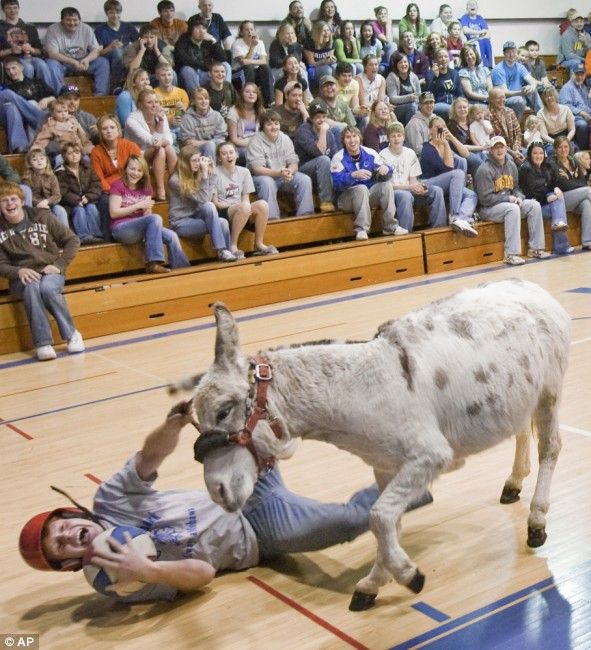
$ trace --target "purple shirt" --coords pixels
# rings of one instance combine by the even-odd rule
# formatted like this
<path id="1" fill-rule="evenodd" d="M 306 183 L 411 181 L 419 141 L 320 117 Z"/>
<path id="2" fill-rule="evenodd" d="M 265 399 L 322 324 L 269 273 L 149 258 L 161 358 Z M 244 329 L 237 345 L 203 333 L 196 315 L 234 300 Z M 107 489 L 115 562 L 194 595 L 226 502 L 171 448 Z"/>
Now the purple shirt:
<path id="1" fill-rule="evenodd" d="M 148 186 L 142 189 L 134 189 L 130 188 L 120 179 L 113 182 L 110 189 L 110 195 L 118 195 L 122 197 L 121 207 L 124 208 L 131 206 L 146 198 L 152 196 L 152 188 Z M 111 231 L 118 225 L 144 215 L 143 210 L 140 209 L 123 217 L 111 219 L 110 225 Z"/>

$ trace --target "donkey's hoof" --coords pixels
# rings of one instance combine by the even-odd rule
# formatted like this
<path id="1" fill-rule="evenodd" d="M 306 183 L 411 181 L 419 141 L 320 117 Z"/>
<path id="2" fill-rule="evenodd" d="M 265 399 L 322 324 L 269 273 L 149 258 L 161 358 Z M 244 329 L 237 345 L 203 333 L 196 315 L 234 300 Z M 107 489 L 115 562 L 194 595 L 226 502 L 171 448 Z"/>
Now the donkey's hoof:
<path id="1" fill-rule="evenodd" d="M 417 594 L 420 593 L 424 586 L 425 582 L 425 576 L 417 569 L 414 576 L 410 582 L 406 586 L 413 592 Z"/>
<path id="2" fill-rule="evenodd" d="M 515 488 L 510 487 L 505 485 L 502 492 L 500 499 L 500 503 L 504 504 L 508 504 L 516 502 L 520 500 L 520 490 Z"/>
<path id="3" fill-rule="evenodd" d="M 363 611 L 372 608 L 374 605 L 377 594 L 367 594 L 359 591 L 355 591 L 352 597 L 349 607 L 349 611 Z"/>
<path id="4" fill-rule="evenodd" d="M 532 548 L 536 548 L 542 546 L 545 542 L 547 538 L 547 535 L 544 528 L 536 528 L 528 527 L 528 532 L 527 545 Z"/>

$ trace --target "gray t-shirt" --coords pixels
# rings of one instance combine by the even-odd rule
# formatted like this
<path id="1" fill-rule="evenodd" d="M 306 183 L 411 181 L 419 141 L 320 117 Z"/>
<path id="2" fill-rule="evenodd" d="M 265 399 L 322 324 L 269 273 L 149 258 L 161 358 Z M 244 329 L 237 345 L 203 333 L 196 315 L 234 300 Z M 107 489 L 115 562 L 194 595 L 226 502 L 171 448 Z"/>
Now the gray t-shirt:
<path id="1" fill-rule="evenodd" d="M 85 57 L 92 51 L 101 48 L 91 27 L 84 23 L 80 23 L 77 29 L 73 32 L 66 32 L 60 23 L 54 23 L 47 28 L 45 39 L 45 49 L 49 52 L 58 52 L 71 58 L 79 61 Z"/>
<path id="2" fill-rule="evenodd" d="M 139 527 L 148 531 L 157 548 L 160 560 L 180 560 L 190 558 L 205 560 L 217 570 L 239 570 L 256 565 L 258 561 L 258 547 L 255 533 L 246 518 L 240 513 L 228 513 L 212 502 L 206 492 L 182 490 L 160 491 L 152 487 L 157 477 L 156 473 L 147 481 L 141 480 L 136 471 L 136 457 L 132 456 L 120 471 L 100 486 L 96 493 L 93 506 L 95 514 L 114 525 L 127 525 Z M 173 599 L 178 593 L 176 589 L 163 585 L 147 585 L 138 592 L 119 600 L 134 602 L 155 599 Z"/>
<path id="3" fill-rule="evenodd" d="M 230 176 L 221 165 L 216 168 L 216 189 L 218 198 L 222 201 L 232 205 L 240 203 L 243 194 L 249 194 L 255 191 L 254 185 L 250 171 L 244 167 L 236 166 L 234 171 Z"/>

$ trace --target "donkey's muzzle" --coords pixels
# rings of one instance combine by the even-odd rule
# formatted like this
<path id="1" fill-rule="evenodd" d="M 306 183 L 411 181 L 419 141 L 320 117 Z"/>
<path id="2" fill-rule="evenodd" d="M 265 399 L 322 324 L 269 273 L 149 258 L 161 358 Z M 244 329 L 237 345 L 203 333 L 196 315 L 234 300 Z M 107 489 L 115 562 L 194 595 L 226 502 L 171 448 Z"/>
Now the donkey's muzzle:
<path id="1" fill-rule="evenodd" d="M 199 462 L 203 463 L 205 456 L 215 449 L 216 449 L 225 447 L 232 443 L 227 432 L 212 431 L 210 432 L 205 432 L 200 434 L 194 444 L 194 459 Z"/>

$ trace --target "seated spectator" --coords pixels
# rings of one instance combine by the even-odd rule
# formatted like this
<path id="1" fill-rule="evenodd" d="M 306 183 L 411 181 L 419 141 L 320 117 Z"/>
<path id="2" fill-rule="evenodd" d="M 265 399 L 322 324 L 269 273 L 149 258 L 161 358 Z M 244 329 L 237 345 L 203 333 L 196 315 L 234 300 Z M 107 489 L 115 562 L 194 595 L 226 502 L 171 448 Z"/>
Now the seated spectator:
<path id="1" fill-rule="evenodd" d="M 584 64 L 587 52 L 591 47 L 591 37 L 588 33 L 584 31 L 584 25 L 585 19 L 578 11 L 577 14 L 571 21 L 571 26 L 561 35 L 557 60 L 558 64 L 572 71 L 577 68 L 580 64 Z"/>
<path id="2" fill-rule="evenodd" d="M 36 77 L 52 90 L 52 94 L 57 94 L 63 82 L 63 75 L 60 67 L 56 61 L 44 58 L 43 47 L 41 43 L 37 29 L 34 25 L 26 23 L 19 17 L 20 8 L 19 0 L 1 0 L 0 5 L 5 18 L 0 21 L 0 62 L 6 62 L 7 57 L 16 57 L 22 64 L 25 77 L 30 78 Z"/>
<path id="3" fill-rule="evenodd" d="M 352 21 L 343 21 L 340 28 L 340 38 L 335 39 L 335 56 L 338 62 L 342 62 L 350 64 L 354 69 L 353 74 L 360 74 L 363 70 L 361 59 L 358 49 L 358 45 L 354 26 Z"/>
<path id="4" fill-rule="evenodd" d="M 171 270 L 165 266 L 164 245 L 168 250 L 168 258 L 170 269 L 188 267 L 190 264 L 182 249 L 177 234 L 171 230 L 162 226 L 162 218 L 152 212 L 154 205 L 150 183 L 150 175 L 147 162 L 142 156 L 130 155 L 125 164 L 121 178 L 110 185 L 109 208 L 111 219 L 110 226 L 113 239 L 123 244 L 132 244 L 143 242 L 147 273 L 166 273 Z"/>
<path id="5" fill-rule="evenodd" d="M 540 134 L 542 142 L 551 146 L 558 136 L 566 136 L 571 143 L 575 136 L 575 122 L 573 114 L 569 107 L 558 103 L 558 94 L 552 85 L 542 88 L 540 95 L 543 106 L 538 112 Z"/>
<path id="6" fill-rule="evenodd" d="M 534 142 L 542 142 L 542 138 L 540 126 L 541 120 L 538 116 L 532 114 L 527 117 L 525 123 L 525 129 L 523 133 L 523 141 L 524 145 L 528 146 Z"/>
<path id="7" fill-rule="evenodd" d="M 579 151 L 574 154 L 575 159 L 579 165 L 583 170 L 587 180 L 587 185 L 591 185 L 590 181 L 591 177 L 591 153 L 588 151 Z"/>
<path id="8" fill-rule="evenodd" d="M 161 0 L 157 5 L 158 18 L 153 19 L 149 24 L 156 32 L 159 39 L 165 42 L 167 46 L 174 49 L 179 38 L 186 33 L 188 28 L 187 23 L 183 20 L 175 17 L 175 4 L 170 0 Z"/>
<path id="9" fill-rule="evenodd" d="M 377 100 L 384 100 L 386 96 L 386 80 L 379 72 L 379 58 L 373 55 L 368 54 L 363 59 L 363 72 L 356 77 L 359 87 L 359 107 L 364 110 L 368 110 L 372 103 Z"/>
<path id="10" fill-rule="evenodd" d="M 205 21 L 201 18 L 193 18 L 189 24 L 189 30 L 177 42 L 174 53 L 175 63 L 183 85 L 187 92 L 191 95 L 194 89 L 209 81 L 209 69 L 214 62 L 222 64 L 226 71 L 226 77 L 231 80 L 231 69 L 226 60 L 226 55 L 220 43 L 215 42 L 208 33 Z"/>
<path id="11" fill-rule="evenodd" d="M 281 106 L 285 100 L 285 95 L 284 90 L 287 84 L 297 83 L 301 86 L 305 100 L 311 99 L 311 94 L 309 90 L 308 84 L 302 72 L 298 59 L 293 55 L 289 55 L 284 59 L 283 66 L 283 72 L 282 76 L 278 78 L 274 85 L 275 99 L 275 106 Z"/>
<path id="12" fill-rule="evenodd" d="M 467 171 L 473 178 L 478 167 L 487 156 L 486 147 L 476 145 L 471 142 L 470 135 L 468 118 L 469 110 L 469 105 L 466 99 L 462 97 L 458 97 L 452 102 L 448 127 L 453 136 L 459 141 L 468 152 L 467 163 Z M 450 145 L 454 148 L 453 140 Z"/>
<path id="13" fill-rule="evenodd" d="M 407 5 L 405 14 L 401 19 L 399 23 L 399 34 L 406 32 L 412 33 L 416 46 L 419 51 L 423 51 L 425 43 L 429 35 L 429 30 L 427 27 L 425 20 L 420 17 L 420 11 L 418 5 L 415 3 L 411 3 Z"/>
<path id="14" fill-rule="evenodd" d="M 65 100 L 68 110 L 69 115 L 75 118 L 82 127 L 88 138 L 94 144 L 97 140 L 97 129 L 96 125 L 97 121 L 95 115 L 80 108 L 80 90 L 74 83 L 63 86 L 59 93 L 59 98 Z"/>
<path id="15" fill-rule="evenodd" d="M 289 56 L 295 57 L 298 61 L 298 66 L 301 66 L 300 74 L 305 74 L 307 79 L 307 75 L 303 58 L 303 46 L 298 42 L 294 28 L 289 22 L 282 22 L 277 29 L 275 38 L 271 43 L 269 49 L 269 63 L 275 82 L 283 75 L 285 59 Z"/>
<path id="16" fill-rule="evenodd" d="M 571 27 L 571 23 L 574 18 L 579 14 L 578 10 L 574 8 L 569 8 L 566 13 L 566 18 L 560 23 L 559 28 L 560 35 L 564 34 L 565 31 Z"/>
<path id="17" fill-rule="evenodd" d="M 192 100 L 192 105 L 180 120 L 180 131 L 179 138 L 182 147 L 188 146 L 197 147 L 202 155 L 208 157 L 214 162 L 216 147 L 226 140 L 228 134 L 226 123 L 221 114 L 211 108 L 207 90 L 203 88 L 196 88 L 193 93 Z"/>
<path id="18" fill-rule="evenodd" d="M 487 103 L 489 98 L 489 94 L 493 87 L 490 70 L 482 64 L 478 52 L 470 45 L 465 45 L 460 52 L 460 66 L 458 74 L 463 92 L 468 101 L 472 103 Z"/>
<path id="19" fill-rule="evenodd" d="M 504 223 L 505 242 L 504 247 L 505 255 L 504 262 L 512 266 L 521 265 L 526 262 L 521 256 L 521 220 L 527 218 L 528 237 L 528 257 L 544 259 L 550 255 L 544 250 L 545 246 L 541 207 L 536 199 L 526 199 L 519 187 L 517 167 L 508 153 L 507 144 L 502 136 L 493 136 L 489 155 L 476 172 L 475 185 L 480 207 L 480 217 L 492 221 Z"/>
<path id="20" fill-rule="evenodd" d="M 122 86 L 126 77 L 126 70 L 123 64 L 123 54 L 126 47 L 139 38 L 138 30 L 134 25 L 121 21 L 122 5 L 118 0 L 107 0 L 104 4 L 104 11 L 107 18 L 106 22 L 97 26 L 94 31 L 97 40 L 102 49 L 101 55 L 109 61 L 111 89 L 115 90 Z"/>
<path id="21" fill-rule="evenodd" d="M 337 37 L 342 23 L 342 20 L 336 6 L 334 0 L 322 0 L 320 4 L 317 21 L 325 22 L 328 26 L 333 36 L 333 39 Z"/>
<path id="22" fill-rule="evenodd" d="M 404 146 L 404 126 L 398 122 L 394 122 L 388 128 L 388 146 L 380 151 L 380 158 L 393 169 L 391 182 L 394 192 L 397 218 L 401 226 L 410 232 L 413 228 L 414 222 L 414 203 L 425 205 L 429 211 L 429 222 L 431 227 L 438 227 L 445 226 L 447 222 L 446 208 L 443 190 L 437 185 L 420 181 L 422 170 L 416 153 L 411 149 Z"/>
<path id="23" fill-rule="evenodd" d="M 155 75 L 157 64 L 166 62 L 173 66 L 173 51 L 164 41 L 159 39 L 157 30 L 149 24 L 141 26 L 139 33 L 139 39 L 131 43 L 124 49 L 122 61 L 124 68 L 131 72 L 138 68 L 145 70 L 150 76 L 150 83 L 155 86 L 157 81 Z M 173 83 L 177 83 L 176 75 Z"/>
<path id="24" fill-rule="evenodd" d="M 58 180 L 52 169 L 50 161 L 43 149 L 32 147 L 25 156 L 25 170 L 23 174 L 23 181 L 30 187 L 32 194 L 32 206 L 41 209 L 49 209 L 54 215 L 65 227 L 69 228 L 68 216 L 64 207 L 60 205 L 61 193 Z"/>
<path id="25" fill-rule="evenodd" d="M 174 137 L 173 145 L 178 141 L 180 129 L 180 123 L 183 116 L 189 107 L 189 98 L 185 90 L 173 84 L 174 71 L 168 63 L 159 63 L 156 69 L 156 76 L 158 83 L 154 90 L 167 117 L 170 130 Z"/>
<path id="26" fill-rule="evenodd" d="M 530 39 L 525 43 L 525 47 L 528 53 L 528 59 L 524 64 L 533 78 L 536 80 L 538 86 L 538 90 L 541 90 L 541 87 L 551 85 L 548 78 L 544 61 L 540 56 L 540 47 L 538 42 Z"/>
<path id="27" fill-rule="evenodd" d="M 501 88 L 493 87 L 489 94 L 489 98 L 490 120 L 494 130 L 495 135 L 502 136 L 506 150 L 504 153 L 509 154 L 517 165 L 521 164 L 525 158 L 522 151 L 522 132 L 517 118 L 513 110 L 505 106 L 505 93 Z"/>
<path id="28" fill-rule="evenodd" d="M 120 125 L 124 127 L 130 114 L 137 109 L 137 98 L 140 92 L 147 88 L 151 88 L 150 81 L 150 77 L 147 71 L 141 68 L 137 68 L 129 72 L 125 85 L 125 89 L 116 97 L 115 109 Z"/>
<path id="29" fill-rule="evenodd" d="M 373 44 L 369 39 L 368 33 L 363 34 L 364 25 L 368 23 L 372 28 L 373 33 L 380 46 L 379 50 L 373 51 L 368 51 L 364 53 L 360 51 L 360 55 L 363 57 L 370 53 L 376 55 L 381 60 L 380 72 L 385 75 L 389 72 L 390 59 L 396 50 L 396 44 L 393 37 L 392 22 L 390 18 L 388 8 L 384 6 L 378 6 L 374 8 L 375 21 L 367 21 L 362 24 L 360 32 L 361 36 L 360 45 L 366 47 Z"/>
<path id="30" fill-rule="evenodd" d="M 27 151 L 33 138 L 33 134 L 46 118 L 48 106 L 54 98 L 52 89 L 41 80 L 24 78 L 24 69 L 20 59 L 11 56 L 4 59 L 4 70 L 6 87 L 0 91 L 0 123 L 6 132 L 9 153 L 18 153 Z"/>
<path id="31" fill-rule="evenodd" d="M 431 33 L 437 33 L 443 36 L 448 34 L 448 27 L 454 20 L 452 7 L 447 4 L 442 4 L 439 8 L 438 16 L 430 23 L 429 29 Z"/>
<path id="32" fill-rule="evenodd" d="M 324 76 L 334 74 L 336 67 L 336 57 L 334 51 L 333 35 L 328 24 L 322 21 L 318 21 L 313 24 L 310 40 L 304 45 L 304 57 L 307 68 L 309 82 L 311 83 L 312 89 L 317 87 L 320 79 Z"/>
<path id="33" fill-rule="evenodd" d="M 102 50 L 90 26 L 81 22 L 80 12 L 75 7 L 67 7 L 61 10 L 61 22 L 50 25 L 47 29 L 45 37 L 45 48 L 48 58 L 57 62 L 56 70 L 60 70 L 57 80 L 59 89 L 64 85 L 64 75 L 89 73 L 94 78 L 94 89 L 96 95 L 107 95 L 109 91 L 109 61 L 100 55 Z"/>
<path id="34" fill-rule="evenodd" d="M 553 171 L 555 184 L 562 191 L 567 211 L 575 211 L 581 215 L 581 238 L 583 250 L 591 250 L 591 189 L 587 183 L 587 175 L 572 155 L 570 141 L 564 136 L 559 136 L 554 143 L 554 155 L 549 161 Z"/>
<path id="35" fill-rule="evenodd" d="M 434 113 L 447 120 L 449 117 L 452 103 L 454 99 L 462 94 L 458 72 L 454 69 L 449 69 L 449 60 L 447 50 L 442 47 L 436 51 L 433 64 L 426 76 L 426 88 L 434 95 L 435 101 Z"/>
<path id="36" fill-rule="evenodd" d="M 471 142 L 484 150 L 488 150 L 492 136 L 494 135 L 494 130 L 488 118 L 488 110 L 485 105 L 475 104 L 470 107 L 468 114 L 469 129 Z"/>
<path id="37" fill-rule="evenodd" d="M 0 153 L 0 180 L 7 183 L 13 183 L 19 186 L 24 198 L 24 202 L 26 206 L 32 207 L 32 194 L 31 189 L 28 185 L 21 183 L 21 179 L 17 171 L 13 168 L 5 157 Z"/>
<path id="38" fill-rule="evenodd" d="M 246 158 L 246 149 L 250 140 L 260 129 L 260 121 L 263 111 L 263 102 L 260 90 L 256 84 L 252 83 L 246 83 L 241 90 L 239 94 L 235 105 L 230 108 L 227 118 L 228 132 L 229 140 L 236 146 L 239 153 L 239 164 L 245 164 Z"/>
<path id="39" fill-rule="evenodd" d="M 340 138 L 341 131 L 347 126 L 355 126 L 355 118 L 351 110 L 346 104 L 342 98 L 337 95 L 336 79 L 332 76 L 326 75 L 320 78 L 319 87 L 319 98 L 325 102 L 328 110 L 328 122 L 330 128 L 338 142 Z"/>
<path id="40" fill-rule="evenodd" d="M 324 213 L 330 213 L 335 211 L 333 200 L 334 193 L 331 172 L 331 159 L 337 152 L 339 148 L 335 136 L 331 131 L 327 118 L 328 109 L 325 102 L 319 99 L 312 102 L 308 108 L 309 116 L 306 122 L 299 127 L 294 136 L 294 147 L 299 160 L 299 171 L 310 177 L 315 191 L 318 195 L 320 202 L 320 211 Z"/>
<path id="41" fill-rule="evenodd" d="M 363 133 L 363 145 L 379 153 L 383 149 L 387 147 L 389 143 L 388 136 L 388 130 L 390 125 L 393 121 L 389 105 L 384 101 L 377 100 L 371 105 L 369 122 Z"/>
<path id="42" fill-rule="evenodd" d="M 230 82 L 226 80 L 226 68 L 224 63 L 215 61 L 211 63 L 209 70 L 209 79 L 202 87 L 208 91 L 211 108 L 217 111 L 226 119 L 230 108 L 235 105 L 237 98 L 237 94 L 235 88 Z"/>
<path id="43" fill-rule="evenodd" d="M 583 65 L 579 65 L 572 71 L 570 80 L 561 87 L 559 95 L 559 103 L 568 107 L 573 114 L 575 121 L 575 141 L 580 149 L 586 149 L 588 146 L 590 131 L 591 119 L 591 99 L 588 93 L 588 89 L 585 83 L 585 69 Z"/>
<path id="44" fill-rule="evenodd" d="M 350 63 L 344 62 L 339 62 L 336 67 L 335 76 L 337 83 L 337 95 L 342 98 L 349 107 L 356 118 L 358 123 L 367 123 L 367 118 L 369 114 L 369 107 L 361 109 L 359 103 L 359 85 L 356 79 L 353 78 L 354 68 Z"/>
<path id="45" fill-rule="evenodd" d="M 123 138 L 120 124 L 112 114 L 104 114 L 97 120 L 97 145 L 93 147 L 90 156 L 91 165 L 101 184 L 102 193 L 97 202 L 101 221 L 102 236 L 105 241 L 111 241 L 110 218 L 108 206 L 108 197 L 112 183 L 121 178 L 126 162 L 131 155 L 141 156 L 141 151 L 137 144 Z"/>
<path id="46" fill-rule="evenodd" d="M 482 16 L 478 14 L 478 2 L 475 0 L 468 0 L 466 7 L 466 13 L 460 19 L 464 35 L 470 41 L 476 39 L 478 49 L 482 62 L 485 67 L 492 68 L 494 64 L 493 54 L 491 41 L 489 37 L 489 27 L 487 22 Z"/>
<path id="47" fill-rule="evenodd" d="M 305 15 L 303 4 L 298 0 L 292 0 L 289 5 L 288 10 L 288 14 L 283 22 L 291 24 L 295 31 L 298 43 L 303 46 L 310 38 L 312 26 L 310 20 Z"/>
<path id="48" fill-rule="evenodd" d="M 412 118 L 408 122 L 405 127 L 405 135 L 407 143 L 415 152 L 419 157 L 422 150 L 423 144 L 429 140 L 430 136 L 429 125 L 429 121 L 434 111 L 434 97 L 432 93 L 428 92 L 424 92 L 419 95 L 419 110 L 413 114 Z"/>
<path id="49" fill-rule="evenodd" d="M 308 118 L 308 112 L 304 103 L 302 86 L 297 82 L 289 82 L 284 88 L 285 101 L 275 109 L 280 118 L 280 130 L 293 140 L 296 131 Z"/>
<path id="50" fill-rule="evenodd" d="M 235 146 L 229 142 L 221 142 L 217 148 L 217 166 L 215 172 L 215 180 L 216 184 L 213 202 L 220 216 L 231 223 L 231 243 L 230 250 L 237 260 L 244 257 L 244 253 L 238 247 L 238 237 L 248 223 L 252 223 L 254 227 L 256 255 L 273 255 L 279 253 L 275 247 L 264 243 L 264 236 L 268 219 L 268 206 L 266 202 L 261 200 L 250 201 L 250 194 L 254 192 L 254 184 L 249 170 L 236 164 L 238 156 Z"/>
<path id="51" fill-rule="evenodd" d="M 213 12 L 214 5 L 213 0 L 199 0 L 198 5 L 199 9 L 199 13 L 189 18 L 188 23 L 190 23 L 196 18 L 200 18 L 205 21 L 208 34 L 213 37 L 215 42 L 221 44 L 226 53 L 227 61 L 231 62 L 231 34 L 230 30 L 222 16 L 218 13 Z"/>
<path id="52" fill-rule="evenodd" d="M 381 209 L 382 235 L 406 235 L 409 231 L 400 226 L 395 216 L 396 212 L 393 188 L 389 181 L 392 175 L 392 168 L 383 161 L 376 152 L 361 145 L 361 134 L 357 127 L 347 126 L 342 133 L 341 140 L 343 148 L 332 157 L 331 168 L 333 185 L 337 194 L 337 205 L 340 210 L 354 213 L 354 237 L 359 241 L 367 240 L 372 220 L 371 209 L 379 205 Z"/>
<path id="53" fill-rule="evenodd" d="M 241 72 L 246 82 L 254 82 L 260 87 L 265 105 L 270 105 L 273 101 L 273 77 L 268 62 L 268 58 L 263 41 L 258 37 L 253 21 L 246 20 L 240 23 L 239 36 L 232 45 L 232 66 L 233 70 Z"/>
<path id="54" fill-rule="evenodd" d="M 491 74 L 493 86 L 501 88 L 505 94 L 507 107 L 513 109 L 519 120 L 528 104 L 536 113 L 542 107 L 537 90 L 537 82 L 523 65 L 517 62 L 517 49 L 514 41 L 506 41 L 503 46 L 503 52 L 504 60 L 494 67 Z"/>
<path id="55" fill-rule="evenodd" d="M 527 158 L 519 169 L 519 185 L 526 198 L 538 201 L 542 210 L 542 216 L 551 220 L 551 227 L 553 243 L 553 252 L 559 254 L 568 254 L 574 251 L 565 232 L 568 228 L 566 207 L 563 192 L 555 186 L 552 167 L 547 162 L 543 144 L 535 141 L 527 148 Z"/>
<path id="56" fill-rule="evenodd" d="M 23 300 L 25 311 L 31 332 L 37 358 L 41 361 L 52 360 L 57 356 L 53 347 L 53 338 L 48 313 L 55 319 L 61 338 L 67 342 L 67 352 L 74 353 L 85 351 L 82 337 L 75 327 L 63 294 L 66 268 L 73 259 L 79 247 L 79 241 L 75 234 L 58 221 L 48 210 L 25 206 L 23 193 L 17 184 L 9 182 L 0 185 L 0 276 L 8 279 L 11 294 Z M 39 236 L 40 231 L 44 233 L 43 237 Z"/>
<path id="57" fill-rule="evenodd" d="M 362 63 L 367 56 L 375 57 L 377 59 L 379 72 L 382 73 L 387 70 L 389 58 L 384 62 L 382 61 L 383 57 L 383 49 L 382 44 L 375 34 L 371 21 L 367 20 L 362 23 L 360 27 L 360 35 L 358 41 L 359 55 L 362 59 Z M 393 52 L 395 49 L 393 45 Z"/>
<path id="58" fill-rule="evenodd" d="M 253 135 L 248 144 L 246 154 L 247 165 L 252 173 L 256 190 L 259 197 L 267 202 L 269 206 L 269 219 L 276 219 L 280 217 L 280 212 L 277 200 L 277 190 L 288 191 L 294 194 L 297 216 L 313 214 L 312 183 L 308 176 L 298 171 L 298 158 L 294 150 L 293 144 L 289 137 L 280 132 L 280 116 L 274 110 L 267 110 L 261 118 L 261 130 Z"/>
<path id="59" fill-rule="evenodd" d="M 448 57 L 451 57 L 454 67 L 458 66 L 460 62 L 460 54 L 462 49 L 467 43 L 465 37 L 463 36 L 461 24 L 457 21 L 452 21 L 448 27 L 447 36 L 445 40 L 445 46 L 448 53 Z M 470 40 L 469 44 L 473 45 L 474 49 L 477 50 L 477 46 L 474 41 Z"/>
<path id="60" fill-rule="evenodd" d="M 446 39 L 439 33 L 431 31 L 426 41 L 422 52 L 427 56 L 431 67 L 435 61 L 435 53 L 440 49 L 445 49 L 448 60 L 448 66 L 451 58 L 450 54 L 447 50 Z M 453 69 L 453 62 L 451 66 Z"/>
<path id="61" fill-rule="evenodd" d="M 407 126 L 409 121 L 418 110 L 418 100 L 421 93 L 420 86 L 420 81 L 416 74 L 412 71 L 407 56 L 397 51 L 392 57 L 391 62 L 391 70 L 386 79 L 386 92 L 390 103 L 394 108 L 398 121 Z"/>
<path id="62" fill-rule="evenodd" d="M 89 154 L 93 146 L 81 125 L 74 117 L 69 114 L 67 102 L 63 98 L 58 98 L 51 104 L 50 116 L 40 129 L 32 145 L 44 149 L 52 159 L 54 167 L 58 167 L 62 163 L 61 150 L 64 144 L 70 143 L 77 144 L 84 154 Z"/>
<path id="63" fill-rule="evenodd" d="M 66 210 L 74 230 L 80 239 L 82 245 L 104 243 L 99 213 L 96 203 L 101 195 L 101 187 L 100 182 L 91 166 L 81 163 L 82 152 L 80 146 L 74 143 L 66 143 L 62 148 L 61 152 L 64 162 L 63 166 L 56 173 L 62 197 L 61 204 Z"/>
<path id="64" fill-rule="evenodd" d="M 451 146 L 453 140 L 454 149 L 467 159 L 468 153 L 447 128 L 445 122 L 441 117 L 434 115 L 429 120 L 429 140 L 423 144 L 420 157 L 423 179 L 427 184 L 439 186 L 448 197 L 450 214 L 449 223 L 453 230 L 468 237 L 477 237 L 478 233 L 474 226 L 474 213 L 477 202 L 476 194 L 466 187 L 466 172 L 462 169 L 456 168 L 455 156 Z"/>
<path id="65" fill-rule="evenodd" d="M 200 240 L 208 233 L 220 262 L 233 262 L 239 258 L 230 251 L 230 238 L 228 222 L 220 218 L 213 202 L 216 191 L 216 178 L 213 160 L 202 155 L 197 147 L 189 146 L 182 150 L 176 170 L 169 179 L 169 214 L 171 226 L 177 235 L 190 240 Z"/>
<path id="66" fill-rule="evenodd" d="M 411 70 L 418 78 L 422 88 L 426 83 L 425 77 L 429 66 L 429 59 L 416 47 L 415 38 L 413 32 L 408 30 L 400 32 L 400 41 L 398 51 L 407 57 Z M 393 56 L 390 61 L 390 70 L 394 70 L 394 65 L 392 64 Z"/>

